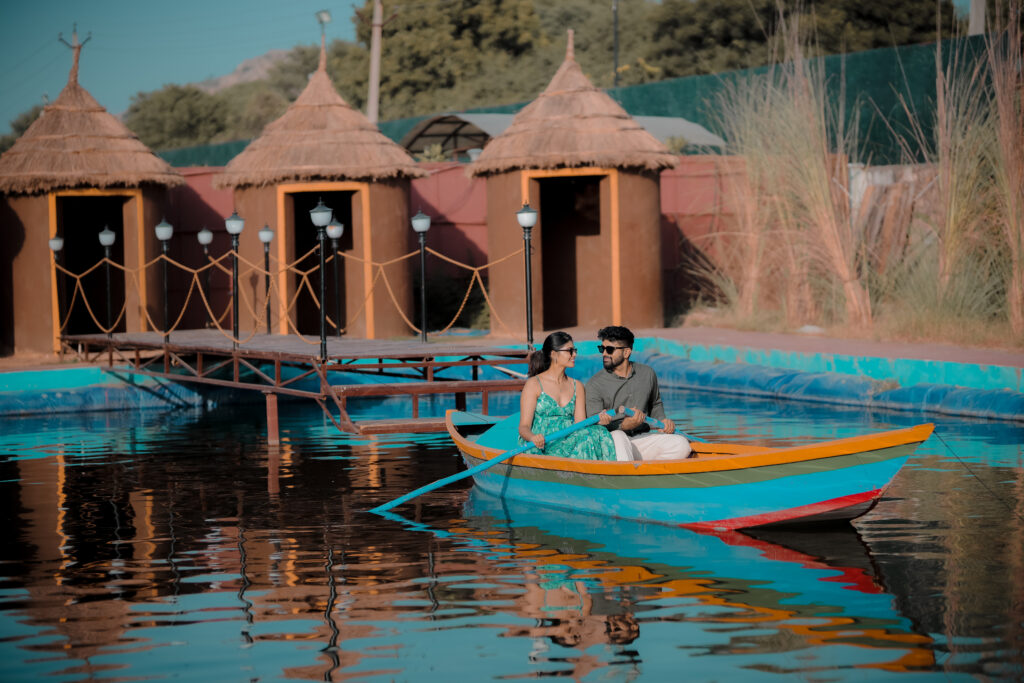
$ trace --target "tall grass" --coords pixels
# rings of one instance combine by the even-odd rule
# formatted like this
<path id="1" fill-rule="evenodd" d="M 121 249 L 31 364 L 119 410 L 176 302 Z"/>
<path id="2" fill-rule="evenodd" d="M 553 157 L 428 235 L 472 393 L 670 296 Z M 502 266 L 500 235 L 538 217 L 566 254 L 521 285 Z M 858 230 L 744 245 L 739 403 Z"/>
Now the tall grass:
<path id="1" fill-rule="evenodd" d="M 859 243 L 849 217 L 849 199 L 845 184 L 847 160 L 855 145 L 855 126 L 846 120 L 842 95 L 834 102 L 829 99 L 823 60 L 807 60 L 796 22 L 783 17 L 779 24 L 784 28 L 777 42 L 780 59 L 767 70 L 747 75 L 726 86 L 718 103 L 722 125 L 732 153 L 743 157 L 746 172 L 736 189 L 736 230 L 724 251 L 732 253 L 734 262 L 723 268 L 721 276 L 734 280 L 737 299 L 734 303 L 743 314 L 751 314 L 765 306 L 777 307 L 790 325 L 834 315 L 853 325 L 868 325 L 871 320 L 871 303 L 858 270 Z"/>
<path id="2" fill-rule="evenodd" d="M 994 219 L 999 234 L 1006 249 L 1007 265 L 1006 297 L 1007 315 L 1010 327 L 1017 339 L 1024 339 L 1024 101 L 1024 45 L 1022 41 L 1022 8 L 1019 0 L 996 8 L 995 23 L 986 44 L 986 50 L 991 81 L 992 122 L 996 144 L 989 147 L 989 161 L 994 179 L 993 189 Z"/>
<path id="3" fill-rule="evenodd" d="M 1012 0 L 995 14 L 1002 21 L 991 30 L 981 51 L 977 42 L 951 41 L 949 49 L 937 44 L 934 110 L 921 112 L 905 106 L 911 132 L 902 136 L 907 162 L 901 180 L 887 191 L 868 192 L 858 214 L 851 215 L 847 162 L 857 158 L 856 121 L 848 120 L 842 105 L 846 94 L 826 81 L 823 62 L 804 58 L 807 51 L 795 25 L 783 19 L 776 65 L 742 77 L 725 87 L 718 103 L 723 131 L 733 153 L 743 160 L 744 169 L 731 186 L 733 229 L 722 233 L 716 248 L 717 284 L 734 321 L 774 315 L 790 327 L 809 322 L 875 336 L 1024 345 L 1024 130 L 1021 25 L 1021 0 Z"/>

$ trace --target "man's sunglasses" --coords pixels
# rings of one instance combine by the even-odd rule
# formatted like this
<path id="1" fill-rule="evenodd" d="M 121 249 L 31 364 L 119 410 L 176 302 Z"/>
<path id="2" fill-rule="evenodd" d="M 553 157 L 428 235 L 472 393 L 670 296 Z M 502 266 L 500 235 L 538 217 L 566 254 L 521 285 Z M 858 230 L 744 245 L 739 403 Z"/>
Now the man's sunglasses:
<path id="1" fill-rule="evenodd" d="M 617 350 L 631 348 L 626 346 L 614 346 L 600 345 L 596 347 L 598 351 L 603 354 L 613 355 Z"/>

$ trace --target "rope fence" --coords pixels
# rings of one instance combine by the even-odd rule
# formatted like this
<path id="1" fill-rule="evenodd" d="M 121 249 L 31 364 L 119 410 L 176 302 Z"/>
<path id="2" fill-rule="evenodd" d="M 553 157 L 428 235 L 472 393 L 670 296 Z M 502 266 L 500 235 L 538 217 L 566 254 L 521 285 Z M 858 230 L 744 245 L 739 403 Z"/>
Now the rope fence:
<path id="1" fill-rule="evenodd" d="M 79 300 L 98 331 L 109 335 L 119 327 L 127 316 L 128 291 L 134 290 L 141 297 L 143 274 L 162 263 L 188 276 L 187 288 L 179 311 L 167 327 L 160 326 L 149 311 L 152 304 L 140 307 L 142 317 L 150 329 L 167 336 L 180 328 L 194 299 L 198 300 L 206 314 L 208 324 L 227 339 L 242 345 L 252 340 L 267 323 L 267 302 L 285 302 L 284 310 L 277 310 L 288 331 L 309 345 L 319 345 L 319 339 L 311 340 L 299 331 L 297 323 L 299 301 L 305 292 L 319 311 L 322 305 L 312 279 L 320 269 L 319 263 L 304 269 L 301 264 L 319 251 L 319 244 L 292 261 L 281 264 L 275 256 L 269 256 L 270 267 L 250 261 L 233 249 L 215 258 L 208 256 L 208 263 L 194 269 L 162 253 L 132 270 L 106 257 L 81 273 L 74 273 L 57 261 L 58 291 L 66 291 L 70 282 L 70 300 L 60 303 L 59 332 L 64 334 Z M 393 280 L 395 267 L 420 253 L 416 250 L 386 261 L 368 261 L 355 255 L 337 251 L 325 257 L 324 264 L 333 266 L 335 257 L 364 265 L 369 264 L 372 274 L 370 285 L 356 310 L 342 322 L 325 312 L 329 326 L 342 335 L 365 314 L 369 302 L 381 286 L 387 294 L 387 299 L 413 334 L 422 332 L 400 302 Z M 509 327 L 499 315 L 485 285 L 482 273 L 492 267 L 523 254 L 523 248 L 479 266 L 465 264 L 428 247 L 425 252 L 452 266 L 468 271 L 470 278 L 457 310 L 448 323 L 435 333 L 443 334 L 452 329 L 464 311 L 475 287 L 479 288 L 495 329 L 494 322 L 505 334 L 511 334 Z M 125 281 L 125 295 L 116 314 L 109 322 L 101 321 L 95 305 L 91 303 L 83 279 L 102 267 L 120 272 Z M 209 286 L 202 283 L 214 270 L 227 275 L 237 289 L 240 313 L 245 311 L 252 322 L 251 331 L 236 338 L 230 323 L 224 324 L 232 308 L 231 298 L 220 312 L 214 310 Z M 249 288 L 240 286 L 243 277 L 264 277 L 258 289 L 265 297 L 259 302 Z M 295 285 L 290 296 L 280 290 L 283 280 Z M 231 259 L 236 257 L 239 269 L 238 280 L 234 281 Z M 105 298 L 109 293 L 104 289 L 100 294 Z M 269 276 L 269 288 L 264 284 Z M 341 297 L 345 291 L 339 286 Z"/>

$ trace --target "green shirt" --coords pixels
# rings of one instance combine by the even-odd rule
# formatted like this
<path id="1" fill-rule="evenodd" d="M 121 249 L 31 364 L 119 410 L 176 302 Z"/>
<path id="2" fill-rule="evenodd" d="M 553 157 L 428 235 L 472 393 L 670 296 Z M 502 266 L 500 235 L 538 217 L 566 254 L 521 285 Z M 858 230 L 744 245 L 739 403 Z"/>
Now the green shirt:
<path id="1" fill-rule="evenodd" d="M 661 398 L 656 375 L 649 366 L 633 362 L 629 377 L 624 378 L 614 373 L 603 369 L 593 376 L 586 384 L 586 411 L 588 417 L 606 409 L 616 410 L 620 406 L 641 410 L 652 417 L 663 420 L 666 416 Z M 629 433 L 638 434 L 651 430 L 649 425 L 644 424 Z M 618 428 L 623 418 L 616 418 L 608 427 L 613 430 Z"/>

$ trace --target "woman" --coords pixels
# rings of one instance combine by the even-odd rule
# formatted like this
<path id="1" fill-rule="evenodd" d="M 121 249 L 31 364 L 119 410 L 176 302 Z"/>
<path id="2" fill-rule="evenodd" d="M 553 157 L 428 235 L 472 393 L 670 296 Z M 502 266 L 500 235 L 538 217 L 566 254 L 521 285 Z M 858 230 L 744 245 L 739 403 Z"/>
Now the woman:
<path id="1" fill-rule="evenodd" d="M 566 368 L 574 367 L 577 352 L 571 336 L 564 332 L 555 332 L 547 336 L 541 349 L 532 353 L 529 360 L 529 378 L 524 386 L 521 397 L 519 433 L 521 445 L 531 441 L 535 446 L 526 452 L 532 454 L 541 454 L 589 460 L 616 460 L 614 443 L 607 429 L 602 426 L 590 425 L 551 443 L 546 442 L 545 435 L 568 427 L 586 417 L 586 403 L 585 390 L 582 383 L 566 375 Z M 607 425 L 612 419 L 603 412 L 598 420 L 600 425 Z"/>

